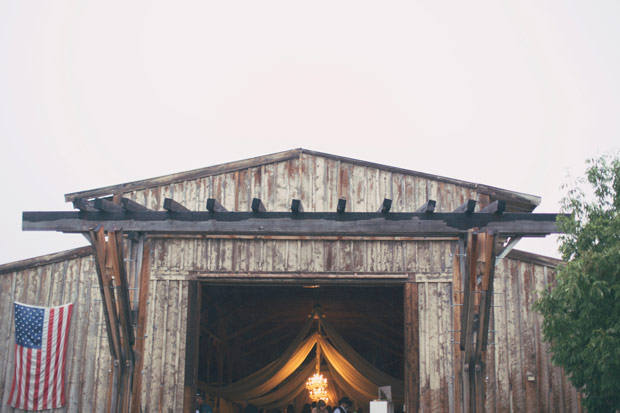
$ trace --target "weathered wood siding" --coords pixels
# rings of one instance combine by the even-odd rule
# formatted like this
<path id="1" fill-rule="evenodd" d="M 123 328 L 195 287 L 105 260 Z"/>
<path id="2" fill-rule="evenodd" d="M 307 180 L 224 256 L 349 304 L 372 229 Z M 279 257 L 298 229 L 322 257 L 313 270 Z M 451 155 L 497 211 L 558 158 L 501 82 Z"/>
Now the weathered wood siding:
<path id="1" fill-rule="evenodd" d="M 555 269 L 545 265 L 530 263 L 520 260 L 507 258 L 499 261 L 496 266 L 494 303 L 490 327 L 495 333 L 489 335 L 489 341 L 496 343 L 487 350 L 488 377 L 486 407 L 491 412 L 519 411 L 562 412 L 577 412 L 579 396 L 565 375 L 563 369 L 552 366 L 549 345 L 543 341 L 541 329 L 542 317 L 531 309 L 536 297 L 536 291 L 543 290 L 548 283 L 553 283 L 555 278 Z"/>
<path id="2" fill-rule="evenodd" d="M 442 283 L 426 282 L 418 284 L 418 303 L 420 330 L 419 334 L 420 344 L 420 411 L 427 412 L 444 412 L 453 411 L 453 376 L 451 334 L 452 325 L 451 288 L 452 283 Z"/>
<path id="3" fill-rule="evenodd" d="M 447 241 L 385 241 L 262 239 L 257 240 L 209 239 L 163 239 L 152 239 L 154 256 L 151 277 L 162 279 L 181 279 L 205 273 L 226 276 L 250 276 L 254 273 L 324 273 L 329 274 L 345 273 L 410 274 L 421 280 L 431 280 L 440 278 L 444 281 L 451 280 L 451 258 L 453 242 Z"/>
<path id="4" fill-rule="evenodd" d="M 306 212 L 336 211 L 338 199 L 347 198 L 347 211 L 358 212 L 376 212 L 384 198 L 393 199 L 392 212 L 413 212 L 428 199 L 437 200 L 437 211 L 446 212 L 452 211 L 468 199 L 476 199 L 483 206 L 489 203 L 489 195 L 479 194 L 473 189 L 426 178 L 322 157 L 302 152 L 297 158 L 172 184 L 130 192 L 126 196 L 153 209 L 161 210 L 166 197 L 172 198 L 192 210 L 206 210 L 206 198 L 217 198 L 229 211 L 250 211 L 252 197 L 261 198 L 268 211 L 284 211 L 289 210 L 292 199 L 301 199 Z"/>
<path id="5" fill-rule="evenodd" d="M 145 353 L 145 362 L 143 374 L 141 405 L 144 412 L 176 412 L 183 411 L 186 330 L 187 310 L 187 297 L 188 285 L 187 281 L 173 280 L 152 280 L 149 289 L 149 300 L 147 321 Z"/>
<path id="6" fill-rule="evenodd" d="M 13 301 L 42 306 L 55 306 L 71 302 L 75 303 L 69 334 L 67 353 L 66 380 L 67 407 L 51 411 L 76 412 L 105 412 L 105 402 L 108 385 L 108 371 L 110 363 L 109 348 L 104 323 L 98 282 L 92 256 L 84 256 L 50 264 L 30 267 L 26 269 L 0 274 L 0 339 L 2 343 L 0 354 L 0 412 L 20 412 L 22 409 L 14 409 L 6 404 L 10 393 L 14 364 L 14 318 Z"/>
<path id="7" fill-rule="evenodd" d="M 143 393 L 143 406 L 152 407 L 162 403 L 163 411 L 169 408 L 180 409 L 182 400 L 182 358 L 174 363 L 161 356 L 164 350 L 184 357 L 185 339 L 179 339 L 185 327 L 185 302 L 176 309 L 170 306 L 181 287 L 186 292 L 187 279 L 206 275 L 211 279 L 219 277 L 247 277 L 249 281 L 258 273 L 272 273 L 291 278 L 300 273 L 347 274 L 348 280 L 355 280 L 355 273 L 406 274 L 419 282 L 420 357 L 419 370 L 421 399 L 430 410 L 434 406 L 441 409 L 451 406 L 450 390 L 451 362 L 450 334 L 451 324 L 451 257 L 455 243 L 451 241 L 428 241 L 268 240 L 193 239 L 153 239 L 153 261 L 151 278 L 158 292 L 151 294 L 149 309 L 149 330 L 147 339 L 148 357 L 153 359 Z M 177 394 L 177 400 L 158 398 L 157 386 L 164 386 L 167 392 Z M 160 328 L 177 324 L 178 330 Z M 177 370 L 169 370 L 165 364 L 177 366 Z M 165 372 L 176 371 L 176 377 Z M 172 313 L 175 321 L 169 320 Z"/>
<path id="8" fill-rule="evenodd" d="M 401 274 L 416 282 L 419 331 L 419 403 L 424 412 L 451 411 L 454 407 L 454 386 L 452 332 L 452 289 L 451 278 L 454 241 L 392 240 L 292 239 L 162 238 L 152 238 L 151 280 L 149 295 L 141 403 L 145 412 L 181 411 L 183 406 L 188 280 L 203 276 L 242 277 L 271 273 L 283 276 L 305 273 L 343 275 L 351 279 L 356 274 Z M 468 199 L 476 199 L 480 208 L 490 203 L 489 195 L 478 192 L 473 185 L 462 185 L 402 171 L 301 152 L 297 156 L 284 160 L 123 193 L 127 197 L 156 210 L 162 210 L 164 199 L 168 196 L 192 210 L 205 210 L 206 198 L 217 198 L 229 211 L 250 211 L 252 197 L 261 198 L 268 211 L 288 211 L 292 199 L 301 199 L 305 212 L 335 211 L 338 199 L 347 198 L 346 212 L 376 212 L 384 198 L 392 199 L 392 212 L 413 212 L 429 199 L 437 200 L 437 212 L 450 212 Z M 497 292 L 491 325 L 496 344 L 488 350 L 487 411 L 574 411 L 577 405 L 577 396 L 560 370 L 551 366 L 547 345 L 541 342 L 539 317 L 531 311 L 535 291 L 554 278 L 552 268 L 506 258 L 498 263 L 495 286 Z M 98 285 L 92 259 L 83 257 L 0 275 L 0 337 L 6 349 L 13 349 L 12 314 L 11 304 L 14 299 L 33 304 L 56 305 L 75 299 L 77 304 L 71 330 L 67 368 L 69 411 L 103 411 L 108 386 L 109 352 L 103 321 Z M 12 350 L 0 355 L 2 411 L 12 411 L 6 405 L 12 371 Z M 528 372 L 534 373 L 535 381 L 527 381 Z"/>

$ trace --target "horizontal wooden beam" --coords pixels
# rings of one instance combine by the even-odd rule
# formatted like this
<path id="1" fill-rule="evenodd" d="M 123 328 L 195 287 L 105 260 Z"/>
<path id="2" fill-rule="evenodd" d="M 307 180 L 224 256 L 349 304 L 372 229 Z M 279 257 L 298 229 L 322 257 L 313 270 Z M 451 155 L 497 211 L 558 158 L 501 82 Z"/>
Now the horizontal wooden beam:
<path id="1" fill-rule="evenodd" d="M 84 233 L 100 225 L 107 230 L 118 229 L 150 233 L 189 234 L 282 235 L 331 236 L 417 236 L 442 237 L 463 234 L 474 228 L 504 236 L 542 236 L 558 232 L 556 225 L 557 214 L 505 213 L 500 215 L 492 213 L 474 213 L 470 214 L 454 213 L 392 213 L 387 215 L 379 213 L 303 213 L 293 214 L 286 212 L 267 212 L 259 214 L 251 212 L 225 212 L 214 214 L 207 212 L 179 212 L 172 216 L 167 212 L 156 211 L 136 212 L 63 212 L 23 212 L 22 230 L 31 231 L 56 231 L 72 233 Z"/>

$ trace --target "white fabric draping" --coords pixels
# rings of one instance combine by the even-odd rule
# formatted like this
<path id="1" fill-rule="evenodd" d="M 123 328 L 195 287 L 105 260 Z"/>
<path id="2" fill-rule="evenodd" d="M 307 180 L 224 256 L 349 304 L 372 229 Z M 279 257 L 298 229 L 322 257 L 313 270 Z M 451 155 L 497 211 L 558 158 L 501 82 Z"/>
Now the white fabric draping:
<path id="1" fill-rule="evenodd" d="M 311 317 L 292 343 L 278 359 L 254 373 L 228 386 L 218 387 L 202 385 L 201 389 L 212 395 L 235 401 L 248 400 L 257 406 L 265 408 L 283 407 L 297 398 L 305 389 L 305 382 L 314 370 L 314 363 L 310 362 L 298 372 L 298 369 L 317 344 L 330 369 L 331 376 L 339 389 L 339 393 L 343 392 L 360 404 L 367 405 L 369 401 L 377 398 L 377 387 L 391 385 L 394 401 L 403 403 L 404 386 L 403 382 L 381 371 L 368 362 L 347 343 L 330 324 L 322 320 L 322 326 L 326 334 L 326 338 L 316 332 L 307 337 L 312 321 Z M 334 391 L 328 385 L 329 397 L 338 397 Z M 232 407 L 226 401 L 224 410 L 228 410 Z M 336 404 L 337 398 L 329 402 Z"/>
<path id="2" fill-rule="evenodd" d="M 316 343 L 316 338 L 317 334 L 315 333 L 302 342 L 297 347 L 288 359 L 281 357 L 273 363 L 253 374 L 228 386 L 222 387 L 215 387 L 207 386 L 203 388 L 207 393 L 217 395 L 236 400 L 247 400 L 254 399 L 266 394 L 275 388 L 294 372 L 304 361 Z M 277 371 L 273 367 L 280 367 Z"/>
<path id="3" fill-rule="evenodd" d="M 343 355 L 348 362 L 365 377 L 369 379 L 376 387 L 387 386 L 391 386 L 393 400 L 403 402 L 404 400 L 404 382 L 389 375 L 378 369 L 352 348 L 333 327 L 329 322 L 323 320 L 321 325 L 330 341 L 338 352 Z M 377 396 L 376 389 L 373 398 Z"/>
<path id="4" fill-rule="evenodd" d="M 309 376 L 311 376 L 315 367 L 312 363 L 308 363 L 303 369 L 291 376 L 276 390 L 268 394 L 251 400 L 251 402 L 257 406 L 262 406 L 265 408 L 270 408 L 270 405 L 281 400 L 292 400 L 305 389 L 305 384 Z"/>

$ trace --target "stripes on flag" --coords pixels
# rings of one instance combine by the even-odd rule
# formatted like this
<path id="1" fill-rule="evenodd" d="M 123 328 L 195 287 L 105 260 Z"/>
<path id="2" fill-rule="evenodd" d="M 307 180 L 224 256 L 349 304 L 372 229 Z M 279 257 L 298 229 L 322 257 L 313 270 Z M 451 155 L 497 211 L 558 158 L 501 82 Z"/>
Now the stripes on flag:
<path id="1" fill-rule="evenodd" d="M 15 302 L 14 306 L 15 316 L 15 357 L 13 381 L 8 402 L 11 407 L 27 410 L 40 410 L 58 408 L 66 404 L 64 380 L 67 342 L 73 304 L 67 304 L 59 307 L 49 308 L 27 305 Z"/>

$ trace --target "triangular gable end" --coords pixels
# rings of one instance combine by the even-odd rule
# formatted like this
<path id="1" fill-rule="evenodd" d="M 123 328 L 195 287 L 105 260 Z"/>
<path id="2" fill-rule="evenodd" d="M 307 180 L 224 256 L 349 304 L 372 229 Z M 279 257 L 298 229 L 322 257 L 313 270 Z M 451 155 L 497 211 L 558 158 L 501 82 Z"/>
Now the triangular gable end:
<path id="1" fill-rule="evenodd" d="M 469 199 L 477 200 L 479 209 L 498 199 L 506 201 L 506 212 L 532 212 L 540 202 L 540 197 L 480 184 L 329 154 L 299 148 L 268 155 L 137 181 L 66 194 L 65 201 L 70 202 L 80 198 L 86 199 L 120 194 L 156 210 L 162 210 L 164 198 L 172 198 L 192 210 L 205 210 L 206 198 L 216 198 L 230 211 L 250 211 L 252 198 L 260 198 L 269 211 L 284 211 L 289 209 L 291 199 L 300 199 L 306 211 L 335 211 L 339 199 L 347 199 L 347 211 L 358 212 L 375 212 L 385 197 L 393 200 L 392 212 L 413 212 L 429 199 L 437 200 L 437 211 L 450 212 Z"/>

